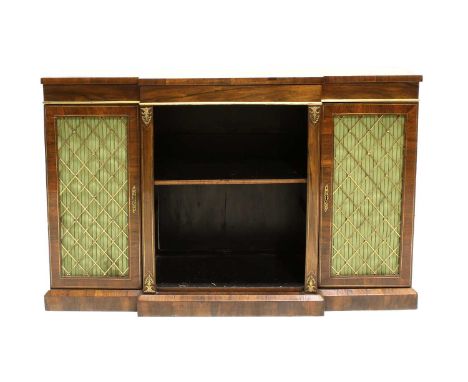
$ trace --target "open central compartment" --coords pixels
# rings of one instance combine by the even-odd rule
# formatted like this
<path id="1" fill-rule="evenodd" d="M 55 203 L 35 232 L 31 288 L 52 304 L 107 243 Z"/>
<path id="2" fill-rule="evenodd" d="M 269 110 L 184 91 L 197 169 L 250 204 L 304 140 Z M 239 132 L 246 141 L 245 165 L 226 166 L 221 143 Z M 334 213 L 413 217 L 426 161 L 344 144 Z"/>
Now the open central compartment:
<path id="1" fill-rule="evenodd" d="M 228 284 L 280 284 L 303 283 L 304 273 L 306 184 L 271 184 L 267 185 L 221 185 L 171 186 L 157 188 L 158 208 L 158 226 L 157 279 L 159 283 L 180 284 L 207 284 L 211 285 Z"/>
<path id="2" fill-rule="evenodd" d="M 307 194 L 306 172 L 307 166 L 307 107 L 291 105 L 192 105 L 188 106 L 159 106 L 154 108 L 155 148 L 156 277 L 158 285 L 211 286 L 277 286 L 304 285 Z"/>
<path id="3" fill-rule="evenodd" d="M 154 111 L 155 133 L 155 180 L 232 179 L 264 179 L 305 178 L 307 159 L 307 106 L 238 105 L 194 105 L 190 106 L 157 106 Z"/>

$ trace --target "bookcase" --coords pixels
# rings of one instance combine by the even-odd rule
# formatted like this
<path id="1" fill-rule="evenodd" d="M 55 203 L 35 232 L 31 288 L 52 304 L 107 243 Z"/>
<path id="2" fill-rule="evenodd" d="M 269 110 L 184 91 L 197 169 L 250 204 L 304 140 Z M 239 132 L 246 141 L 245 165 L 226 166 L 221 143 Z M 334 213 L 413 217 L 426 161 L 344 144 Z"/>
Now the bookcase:
<path id="1" fill-rule="evenodd" d="M 51 288 L 45 295 L 46 310 L 96 310 L 137 311 L 139 315 L 321 315 L 327 310 L 378 309 L 415 309 L 418 295 L 411 287 L 413 226 L 415 188 L 418 92 L 422 76 L 362 76 L 354 77 L 191 79 L 87 78 L 42 78 L 44 94 Z"/>

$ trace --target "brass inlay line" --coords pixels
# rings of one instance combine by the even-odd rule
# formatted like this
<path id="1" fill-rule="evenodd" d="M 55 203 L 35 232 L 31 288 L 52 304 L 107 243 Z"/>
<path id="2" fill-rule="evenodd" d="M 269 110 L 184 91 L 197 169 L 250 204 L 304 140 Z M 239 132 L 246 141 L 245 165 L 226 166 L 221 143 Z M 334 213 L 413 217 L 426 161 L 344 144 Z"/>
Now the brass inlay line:
<path id="1" fill-rule="evenodd" d="M 407 98 L 409 99 L 322 99 L 323 104 L 324 103 L 374 103 L 378 102 L 391 103 L 412 103 L 419 102 L 419 99 Z"/>
<path id="2" fill-rule="evenodd" d="M 75 105 L 106 104 L 139 104 L 139 100 L 130 100 L 126 101 L 44 101 L 43 104 L 46 105 Z"/>
<path id="3" fill-rule="evenodd" d="M 409 98 L 407 99 L 322 99 L 321 101 L 307 102 L 229 102 L 151 102 L 141 102 L 137 100 L 129 100 L 121 101 L 122 100 L 109 101 L 43 101 L 43 105 L 97 105 L 101 104 L 105 105 L 120 104 L 133 104 L 142 106 L 175 105 L 321 105 L 324 103 L 374 103 L 378 102 L 387 103 L 415 103 L 419 102 L 419 99 Z"/>
<path id="4" fill-rule="evenodd" d="M 229 101 L 223 102 L 191 102 L 183 101 L 181 102 L 140 102 L 140 106 L 147 106 L 170 105 L 320 105 L 323 103 L 319 101 L 315 102 L 233 102 Z"/>

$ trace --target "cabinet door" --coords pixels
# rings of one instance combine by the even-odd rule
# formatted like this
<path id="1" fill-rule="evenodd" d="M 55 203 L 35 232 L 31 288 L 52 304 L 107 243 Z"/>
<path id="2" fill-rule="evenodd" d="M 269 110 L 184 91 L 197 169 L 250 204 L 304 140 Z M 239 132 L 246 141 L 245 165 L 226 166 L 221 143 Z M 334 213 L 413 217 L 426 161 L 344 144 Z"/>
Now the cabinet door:
<path id="1" fill-rule="evenodd" d="M 411 286 L 412 245 L 416 161 L 417 105 L 334 104 L 324 106 L 324 116 L 321 133 L 321 221 L 320 244 L 320 287 L 372 287 Z"/>
<path id="2" fill-rule="evenodd" d="M 46 106 L 45 118 L 48 205 L 51 276 L 51 288 L 94 288 L 129 289 L 141 287 L 140 266 L 140 216 L 138 199 L 140 192 L 139 137 L 136 107 L 76 107 Z"/>

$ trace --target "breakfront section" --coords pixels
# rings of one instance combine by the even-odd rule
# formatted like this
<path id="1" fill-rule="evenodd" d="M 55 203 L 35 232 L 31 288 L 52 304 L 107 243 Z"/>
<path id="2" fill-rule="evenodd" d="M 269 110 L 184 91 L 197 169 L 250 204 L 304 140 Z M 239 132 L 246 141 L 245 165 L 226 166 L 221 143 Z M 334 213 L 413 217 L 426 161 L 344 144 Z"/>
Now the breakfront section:
<path id="1" fill-rule="evenodd" d="M 168 316 L 323 315 L 325 310 L 416 309 L 418 296 L 411 286 L 418 102 L 420 76 L 366 76 L 342 77 L 226 79 L 54 78 L 44 78 L 46 163 L 51 287 L 45 297 L 46 310 L 96 310 L 137 311 L 139 316 Z"/>
<path id="2" fill-rule="evenodd" d="M 65 106 L 45 105 L 45 128 L 48 200 L 51 289 L 64 288 L 119 290 L 141 289 L 140 263 L 140 207 L 139 203 L 140 177 L 139 133 L 136 106 Z"/>

